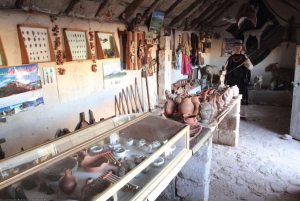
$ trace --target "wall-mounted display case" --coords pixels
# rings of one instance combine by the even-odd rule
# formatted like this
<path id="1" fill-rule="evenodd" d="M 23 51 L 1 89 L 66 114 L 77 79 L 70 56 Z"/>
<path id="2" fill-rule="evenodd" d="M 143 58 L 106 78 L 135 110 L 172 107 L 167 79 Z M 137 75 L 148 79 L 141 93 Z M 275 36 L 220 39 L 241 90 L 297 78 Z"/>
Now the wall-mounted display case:
<path id="1" fill-rule="evenodd" d="M 78 200 L 143 200 L 150 196 L 154 197 L 152 191 L 163 191 L 158 186 L 164 184 L 164 179 L 183 161 L 187 161 L 191 154 L 189 147 L 189 127 L 181 123 L 155 116 L 149 113 L 140 113 L 117 116 L 94 124 L 20 153 L 0 161 L 0 197 L 8 199 L 42 199 L 63 200 L 69 199 Z"/>
<path id="2" fill-rule="evenodd" d="M 66 54 L 66 61 L 85 60 L 91 59 L 91 53 L 86 34 L 88 32 L 84 30 L 66 29 L 65 29 L 63 33 L 64 37 L 65 46 Z"/>
<path id="3" fill-rule="evenodd" d="M 97 55 L 98 59 L 104 59 L 115 58 L 119 58 L 119 52 L 115 41 L 114 34 L 113 32 L 96 32 L 96 37 Z"/>
<path id="4" fill-rule="evenodd" d="M 49 32 L 48 27 L 44 27 L 31 25 L 18 25 L 18 28 L 17 26 L 19 40 L 22 59 L 22 63 L 25 64 L 43 62 L 55 61 L 55 57 L 53 48 L 50 35 Z"/>

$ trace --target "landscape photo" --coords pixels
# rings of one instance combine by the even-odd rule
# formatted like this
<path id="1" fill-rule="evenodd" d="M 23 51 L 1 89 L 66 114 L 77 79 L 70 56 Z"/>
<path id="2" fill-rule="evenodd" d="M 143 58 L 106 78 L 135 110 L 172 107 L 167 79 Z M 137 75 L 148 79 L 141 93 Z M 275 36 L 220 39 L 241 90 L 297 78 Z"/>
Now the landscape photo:
<path id="1" fill-rule="evenodd" d="M 158 11 L 154 11 L 152 14 L 152 16 L 150 24 L 149 31 L 150 31 L 157 34 L 160 33 L 161 28 L 163 24 L 164 14 L 164 13 Z"/>
<path id="2" fill-rule="evenodd" d="M 0 68 L 0 118 L 16 114 L 22 111 L 28 110 L 41 105 L 45 103 L 44 102 L 42 92 L 42 87 L 41 78 L 39 72 L 39 68 L 37 64 L 28 64 L 30 65 L 15 66 L 4 68 Z"/>
<path id="3" fill-rule="evenodd" d="M 106 62 L 108 63 L 103 63 L 104 84 L 104 87 L 107 88 L 122 86 L 125 86 L 126 84 L 126 77 L 127 73 L 126 70 L 121 70 L 125 68 L 123 68 L 124 62 Z"/>

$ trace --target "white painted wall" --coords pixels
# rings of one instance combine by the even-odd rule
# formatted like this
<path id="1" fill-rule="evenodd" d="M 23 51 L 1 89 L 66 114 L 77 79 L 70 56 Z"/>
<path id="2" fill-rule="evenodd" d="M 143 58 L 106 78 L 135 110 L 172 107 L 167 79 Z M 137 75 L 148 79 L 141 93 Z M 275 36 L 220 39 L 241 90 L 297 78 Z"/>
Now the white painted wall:
<path id="1" fill-rule="evenodd" d="M 59 100 L 57 85 L 43 85 L 43 90 L 45 105 L 35 109 L 7 117 L 7 123 L 0 123 L 0 138 L 5 138 L 7 142 L 1 145 L 7 157 L 20 151 L 23 146 L 25 150 L 41 143 L 48 139 L 53 139 L 57 130 L 63 128 L 68 128 L 72 132 L 80 121 L 79 112 L 85 112 L 86 120 L 88 120 L 88 109 L 93 110 L 96 121 L 102 118 L 106 118 L 115 115 L 114 96 L 121 92 L 121 88 L 113 90 L 104 89 L 95 85 L 95 92 L 92 96 L 61 104 Z M 18 65 L 22 65 L 17 30 L 17 24 L 31 24 L 49 27 L 51 32 L 53 25 L 48 15 L 44 14 L 35 14 L 31 16 L 27 13 L 19 11 L 7 10 L 1 10 L 0 13 L 0 34 L 7 57 L 10 66 Z M 74 28 L 82 30 L 86 30 L 101 31 L 114 32 L 117 44 L 119 50 L 119 42 L 117 34 L 117 29 L 125 29 L 124 25 L 120 24 L 106 24 L 95 21 L 90 21 L 69 17 L 61 17 L 59 16 L 56 23 L 60 28 L 61 39 L 62 37 L 62 28 Z M 135 76 L 138 80 L 140 93 L 143 93 L 143 100 L 146 104 L 145 78 L 142 79 L 140 69 L 135 71 L 127 71 L 127 86 L 134 85 Z M 155 105 L 155 94 L 157 94 L 156 73 L 153 76 L 148 78 L 151 98 L 151 103 Z M 119 59 L 111 59 L 107 60 L 97 60 L 98 70 L 97 74 L 100 78 L 102 75 L 102 62 L 119 61 Z M 155 58 L 156 47 L 153 48 L 152 57 Z M 147 27 L 141 27 L 142 30 L 147 31 Z M 90 63 L 85 67 L 91 68 Z M 54 41 L 54 35 L 51 40 Z M 52 64 L 55 65 L 54 61 Z"/>

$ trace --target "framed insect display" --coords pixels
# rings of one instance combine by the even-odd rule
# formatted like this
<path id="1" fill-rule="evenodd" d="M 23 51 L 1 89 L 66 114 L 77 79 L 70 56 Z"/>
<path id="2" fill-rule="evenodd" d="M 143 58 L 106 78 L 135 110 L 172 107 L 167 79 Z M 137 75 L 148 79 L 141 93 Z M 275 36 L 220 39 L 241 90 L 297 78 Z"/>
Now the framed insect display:
<path id="1" fill-rule="evenodd" d="M 96 32 L 96 37 L 97 53 L 98 59 L 119 58 L 119 52 L 115 42 L 114 33 L 110 32 Z"/>
<path id="2" fill-rule="evenodd" d="M 2 41 L 0 36 L 0 67 L 8 66 L 7 59 L 3 46 Z"/>
<path id="3" fill-rule="evenodd" d="M 53 48 L 50 35 L 48 29 L 48 27 L 43 27 L 31 25 L 18 25 L 17 27 L 20 46 L 22 59 L 22 63 L 25 64 L 32 63 L 45 62 L 54 61 L 55 57 Z"/>
<path id="4" fill-rule="evenodd" d="M 90 48 L 89 48 L 87 39 L 86 35 L 87 31 L 79 30 L 65 29 L 64 32 L 64 37 L 66 52 L 66 59 L 67 61 L 80 60 L 86 60 L 91 58 Z"/>

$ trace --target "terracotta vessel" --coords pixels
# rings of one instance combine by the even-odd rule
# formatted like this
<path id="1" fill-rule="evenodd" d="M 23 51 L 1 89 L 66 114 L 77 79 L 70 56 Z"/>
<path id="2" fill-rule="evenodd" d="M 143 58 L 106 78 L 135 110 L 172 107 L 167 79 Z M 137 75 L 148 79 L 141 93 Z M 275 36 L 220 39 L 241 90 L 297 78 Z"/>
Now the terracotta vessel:
<path id="1" fill-rule="evenodd" d="M 223 94 L 218 94 L 217 97 L 217 102 L 216 100 L 218 110 L 222 110 L 225 103 L 222 97 L 223 97 Z"/>
<path id="2" fill-rule="evenodd" d="M 208 123 L 211 115 L 213 111 L 213 108 L 211 104 L 206 100 L 202 103 L 201 104 L 201 109 L 199 115 L 201 118 L 201 122 L 204 123 Z"/>
<path id="3" fill-rule="evenodd" d="M 87 155 L 87 157 L 86 155 L 81 163 L 81 166 L 88 172 L 95 172 L 99 171 L 103 169 L 109 164 L 109 160 L 105 157 L 100 155 L 91 156 Z"/>
<path id="4" fill-rule="evenodd" d="M 197 122 L 196 115 L 192 114 L 184 114 L 183 117 L 184 122 L 189 125 L 195 125 Z"/>
<path id="5" fill-rule="evenodd" d="M 205 101 L 207 97 L 207 92 L 208 94 L 209 90 L 205 90 L 204 92 L 203 90 L 203 94 L 201 91 L 201 97 L 200 102 L 204 102 Z"/>
<path id="6" fill-rule="evenodd" d="M 73 192 L 77 185 L 77 180 L 75 176 L 73 175 L 71 170 L 70 169 L 66 169 L 65 171 L 65 175 L 64 176 L 60 178 L 59 182 L 59 186 L 60 190 L 67 194 L 69 194 Z"/>
<path id="7" fill-rule="evenodd" d="M 175 107 L 175 103 L 172 99 L 168 99 L 165 103 L 164 108 L 165 114 L 167 117 L 171 117 L 173 115 Z"/>
<path id="8" fill-rule="evenodd" d="M 216 116 L 217 114 L 218 109 L 217 111 L 216 99 L 214 95 L 209 95 L 211 96 L 207 96 L 209 97 L 207 98 L 209 103 L 212 105 L 212 113 L 210 117 L 211 118 Z"/>
<path id="9" fill-rule="evenodd" d="M 179 106 L 179 112 L 182 114 L 192 114 L 194 110 L 194 106 L 192 102 L 191 101 L 191 97 L 185 97 L 182 101 Z"/>
<path id="10" fill-rule="evenodd" d="M 200 105 L 200 99 L 199 101 L 200 96 L 196 95 L 197 96 L 193 96 L 191 99 L 192 102 L 194 106 L 194 109 L 193 114 L 196 115 L 199 113 Z"/>

